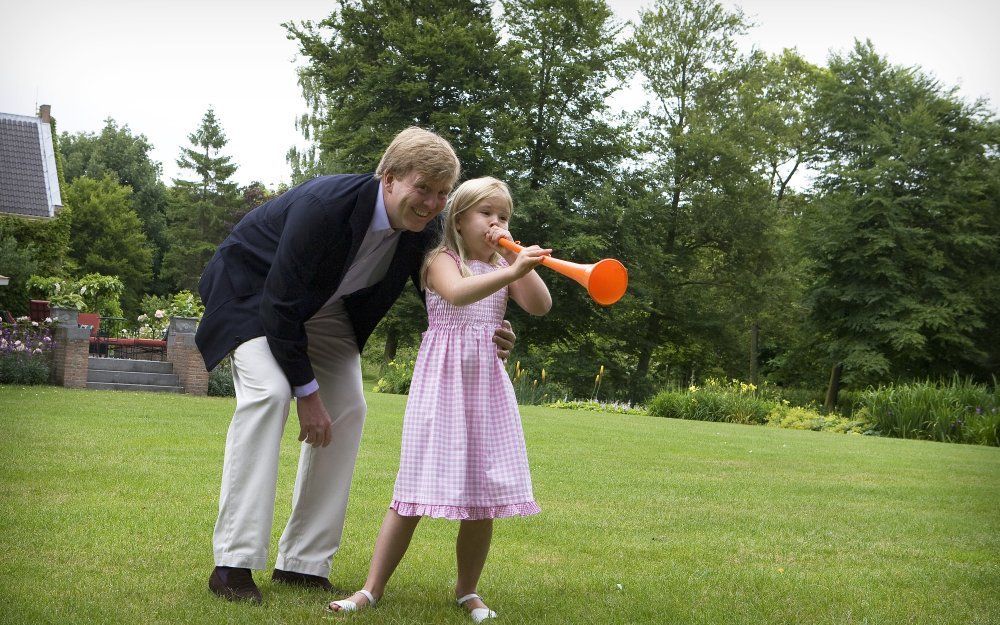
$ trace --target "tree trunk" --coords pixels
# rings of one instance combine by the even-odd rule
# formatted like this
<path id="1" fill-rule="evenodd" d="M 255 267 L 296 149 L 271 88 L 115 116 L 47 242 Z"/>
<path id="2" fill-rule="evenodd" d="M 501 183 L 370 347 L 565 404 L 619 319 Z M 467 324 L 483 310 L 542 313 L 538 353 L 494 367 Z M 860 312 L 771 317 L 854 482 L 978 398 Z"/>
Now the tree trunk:
<path id="1" fill-rule="evenodd" d="M 757 386 L 759 382 L 759 342 L 760 326 L 759 321 L 755 320 L 751 327 L 750 342 L 749 365 L 749 372 L 750 382 Z"/>
<path id="2" fill-rule="evenodd" d="M 840 381 L 843 367 L 842 363 L 838 363 L 832 368 L 830 380 L 826 395 L 824 406 L 827 412 L 832 412 L 835 408 L 837 404 L 840 387 Z"/>
<path id="3" fill-rule="evenodd" d="M 651 359 L 651 354 L 657 343 L 660 329 L 660 317 L 656 312 L 650 315 L 645 334 L 644 339 L 641 343 L 636 370 L 631 389 L 631 399 L 638 400 L 637 393 L 641 392 L 647 378 Z"/>
<path id="4" fill-rule="evenodd" d="M 386 365 L 394 359 L 396 355 L 398 347 L 398 330 L 394 325 L 390 325 L 387 329 L 386 339 L 384 349 L 384 365 Z"/>

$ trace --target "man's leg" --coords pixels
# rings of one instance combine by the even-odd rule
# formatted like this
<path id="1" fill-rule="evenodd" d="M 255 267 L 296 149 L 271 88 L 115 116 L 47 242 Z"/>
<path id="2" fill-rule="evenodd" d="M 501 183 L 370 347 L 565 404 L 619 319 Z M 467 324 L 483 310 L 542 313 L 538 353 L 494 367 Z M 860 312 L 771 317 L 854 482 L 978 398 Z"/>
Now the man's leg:
<path id="1" fill-rule="evenodd" d="M 285 376 L 270 352 L 265 338 L 261 337 L 242 344 L 233 354 L 233 374 L 237 399 L 237 405 L 226 439 L 219 512 L 213 539 L 216 566 L 256 569 L 265 569 L 273 519 L 280 442 L 290 403 L 290 389 Z"/>
<path id="2" fill-rule="evenodd" d="M 329 574 L 332 557 L 339 547 L 348 500 L 349 489 L 362 432 L 366 409 L 361 376 L 360 356 L 350 322 L 341 306 L 332 305 L 324 308 L 307 323 L 310 359 L 319 385 L 319 393 L 332 421 L 332 443 L 325 448 L 302 444 L 290 518 L 280 540 L 276 569 L 327 578 Z"/>

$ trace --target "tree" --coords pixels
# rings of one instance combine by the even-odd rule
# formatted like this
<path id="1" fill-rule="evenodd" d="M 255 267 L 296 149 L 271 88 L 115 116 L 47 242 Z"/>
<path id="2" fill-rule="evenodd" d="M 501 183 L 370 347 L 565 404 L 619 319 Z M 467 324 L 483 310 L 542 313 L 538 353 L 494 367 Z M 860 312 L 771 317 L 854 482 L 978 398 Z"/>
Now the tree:
<path id="1" fill-rule="evenodd" d="M 753 300 L 771 252 L 766 243 L 775 220 L 768 182 L 767 135 L 758 112 L 767 61 L 759 53 L 740 54 L 735 39 L 749 28 L 740 11 L 730 11 L 714 0 L 661 0 L 642 13 L 629 47 L 635 70 L 641 73 L 651 101 L 635 120 L 637 137 L 646 152 L 632 178 L 646 185 L 634 192 L 642 197 L 626 215 L 638 286 L 635 294 L 642 299 L 629 327 L 636 351 L 636 368 L 632 383 L 636 396 L 649 392 L 655 354 L 697 355 L 698 361 L 673 362 L 671 367 L 692 372 L 718 367 L 745 369 L 746 360 L 737 348 L 740 334 L 749 331 L 744 303 Z M 701 346 L 693 350 L 665 343 L 673 337 Z"/>
<path id="2" fill-rule="evenodd" d="M 229 180 L 237 168 L 230 157 L 220 154 L 227 140 L 213 109 L 209 107 L 198 129 L 188 136 L 193 147 L 183 148 L 176 164 L 183 169 L 192 170 L 198 177 L 194 180 L 176 180 L 168 195 L 167 218 L 167 238 L 169 246 L 164 258 L 163 275 L 177 290 L 196 290 L 201 273 L 217 247 L 229 232 L 228 225 L 241 200 L 237 185 Z"/>
<path id="3" fill-rule="evenodd" d="M 122 296 L 122 307 L 128 313 L 136 311 L 145 287 L 151 276 L 152 250 L 141 228 L 140 220 L 131 206 L 131 189 L 118 183 L 114 175 L 108 174 L 98 180 L 83 176 L 70 183 L 65 193 L 66 204 L 72 208 L 72 228 L 70 232 L 70 257 L 75 261 L 78 274 L 98 273 L 108 276 L 116 276 L 126 286 Z"/>
<path id="4" fill-rule="evenodd" d="M 500 69 L 505 63 L 491 14 L 491 3 L 484 0 L 341 0 L 336 11 L 318 24 L 307 22 L 284 24 L 290 39 L 297 42 L 308 64 L 299 69 L 299 81 L 310 111 L 299 120 L 299 128 L 316 147 L 304 153 L 292 149 L 289 156 L 297 180 L 319 173 L 373 171 L 390 140 L 407 126 L 416 125 L 434 130 L 452 142 L 468 177 L 496 173 L 494 135 L 497 118 L 505 114 L 499 94 Z"/>
<path id="5" fill-rule="evenodd" d="M 67 182 L 71 183 L 82 175 L 99 180 L 107 174 L 112 174 L 120 184 L 128 186 L 132 189 L 131 206 L 141 221 L 143 231 L 154 249 L 153 262 L 154 283 L 147 286 L 147 290 L 162 291 L 164 286 L 158 280 L 166 244 L 165 236 L 166 188 L 160 179 L 162 168 L 160 163 L 149 158 L 153 147 L 144 134 L 134 135 L 127 124 L 119 127 L 114 119 L 108 117 L 100 134 L 84 133 L 62 133 L 60 142 L 65 164 L 64 172 Z"/>
<path id="6" fill-rule="evenodd" d="M 822 88 L 819 107 L 825 121 L 824 140 L 827 163 L 818 182 L 819 195 L 807 222 L 815 272 L 809 291 L 812 315 L 827 344 L 832 370 L 827 402 L 832 408 L 842 376 L 849 383 L 869 383 L 895 378 L 940 375 L 956 370 L 983 372 L 988 354 L 975 339 L 986 327 L 988 310 L 996 296 L 985 295 L 982 267 L 997 267 L 1000 232 L 996 230 L 998 129 L 983 103 L 967 104 L 918 69 L 894 66 L 877 54 L 870 42 L 858 42 L 848 55 L 831 57 L 829 77 Z"/>

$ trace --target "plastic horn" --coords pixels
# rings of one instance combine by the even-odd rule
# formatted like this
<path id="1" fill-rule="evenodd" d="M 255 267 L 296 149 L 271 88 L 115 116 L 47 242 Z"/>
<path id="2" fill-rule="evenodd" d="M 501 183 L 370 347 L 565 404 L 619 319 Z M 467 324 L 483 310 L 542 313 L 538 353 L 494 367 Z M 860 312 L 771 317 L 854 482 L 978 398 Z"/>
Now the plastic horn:
<path id="1" fill-rule="evenodd" d="M 605 259 L 593 264 L 585 265 L 558 259 L 549 256 L 542 259 L 542 264 L 557 272 L 574 280 L 586 288 L 590 296 L 600 305 L 609 306 L 617 302 L 624 294 L 627 288 L 628 278 L 627 269 L 616 259 Z M 515 253 L 519 253 L 523 247 L 507 238 L 501 238 L 498 243 L 505 248 Z"/>

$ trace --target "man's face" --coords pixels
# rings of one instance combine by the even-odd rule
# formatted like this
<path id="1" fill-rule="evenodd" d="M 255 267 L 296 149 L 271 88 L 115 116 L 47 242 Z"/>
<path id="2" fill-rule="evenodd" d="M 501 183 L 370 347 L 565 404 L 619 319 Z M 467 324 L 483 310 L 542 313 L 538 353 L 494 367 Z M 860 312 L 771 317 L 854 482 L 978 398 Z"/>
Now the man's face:
<path id="1" fill-rule="evenodd" d="M 391 173 L 383 175 L 384 200 L 388 217 L 391 225 L 394 229 L 404 229 L 414 232 L 422 231 L 444 208 L 452 187 L 449 183 L 431 179 L 416 171 L 412 171 L 405 175 L 398 177 Z"/>

